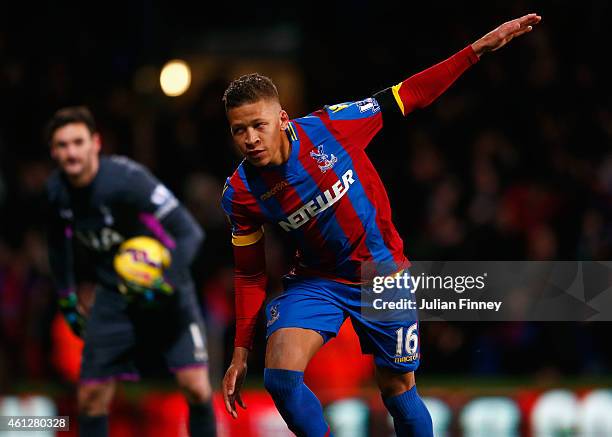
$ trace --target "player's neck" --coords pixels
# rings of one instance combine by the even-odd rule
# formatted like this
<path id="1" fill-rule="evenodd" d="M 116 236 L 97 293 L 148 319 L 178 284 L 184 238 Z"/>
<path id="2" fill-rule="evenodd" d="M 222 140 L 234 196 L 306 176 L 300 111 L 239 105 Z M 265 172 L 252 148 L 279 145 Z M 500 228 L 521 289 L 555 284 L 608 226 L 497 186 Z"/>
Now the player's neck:
<path id="1" fill-rule="evenodd" d="M 82 188 L 88 186 L 94 179 L 99 169 L 99 159 L 94 159 L 90 167 L 86 169 L 78 175 L 71 177 L 67 175 L 67 177 L 71 185 L 76 188 Z"/>
<path id="2" fill-rule="evenodd" d="M 272 166 L 280 165 L 288 161 L 291 153 L 291 143 L 286 135 L 282 134 L 281 137 L 281 144 L 279 148 L 278 152 L 275 157 L 270 160 L 269 165 L 274 165 Z"/>

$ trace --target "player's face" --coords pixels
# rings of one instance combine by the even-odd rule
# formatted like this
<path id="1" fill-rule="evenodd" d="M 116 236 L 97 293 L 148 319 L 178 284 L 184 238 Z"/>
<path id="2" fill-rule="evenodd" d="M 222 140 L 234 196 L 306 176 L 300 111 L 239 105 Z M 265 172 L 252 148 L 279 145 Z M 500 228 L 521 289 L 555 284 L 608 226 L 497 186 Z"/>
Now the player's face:
<path id="1" fill-rule="evenodd" d="M 84 123 L 71 123 L 57 129 L 54 133 L 51 142 L 51 154 L 67 177 L 72 181 L 78 184 L 90 182 L 97 171 L 100 148 L 100 139 L 98 134 L 92 134 Z"/>
<path id="2" fill-rule="evenodd" d="M 288 159 L 289 141 L 284 132 L 288 125 L 289 121 L 288 115 L 281 107 L 279 102 L 271 99 L 264 99 L 253 103 L 249 103 L 229 110 L 227 114 L 233 139 L 243 156 L 253 165 L 259 167 L 270 164 L 279 165 Z"/>

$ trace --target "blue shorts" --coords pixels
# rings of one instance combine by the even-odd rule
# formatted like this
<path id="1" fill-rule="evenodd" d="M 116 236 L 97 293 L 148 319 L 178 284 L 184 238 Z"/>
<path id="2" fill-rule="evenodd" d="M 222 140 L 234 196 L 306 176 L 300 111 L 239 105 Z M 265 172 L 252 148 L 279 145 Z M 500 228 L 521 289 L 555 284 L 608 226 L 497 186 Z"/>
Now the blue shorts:
<path id="1" fill-rule="evenodd" d="M 375 364 L 402 373 L 414 371 L 418 368 L 420 356 L 420 348 L 416 311 L 403 312 L 405 319 L 396 316 L 391 320 L 381 320 L 365 315 L 361 286 L 345 284 L 326 279 L 309 277 L 287 276 L 283 279 L 285 292 L 268 303 L 266 308 L 267 330 L 267 339 L 278 329 L 293 327 L 315 330 L 323 337 L 324 343 L 336 335 L 346 318 L 350 317 L 363 353 L 374 355 Z"/>

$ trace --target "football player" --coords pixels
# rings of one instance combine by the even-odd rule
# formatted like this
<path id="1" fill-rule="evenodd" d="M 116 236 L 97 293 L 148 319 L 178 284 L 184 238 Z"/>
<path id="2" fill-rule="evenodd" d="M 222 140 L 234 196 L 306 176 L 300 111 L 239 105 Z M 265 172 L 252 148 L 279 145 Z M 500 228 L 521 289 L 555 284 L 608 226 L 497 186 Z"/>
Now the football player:
<path id="1" fill-rule="evenodd" d="M 537 14 L 530 14 L 502 25 L 446 60 L 364 100 L 327 106 L 304 117 L 291 120 L 281 106 L 276 88 L 269 78 L 256 74 L 246 75 L 232 82 L 224 94 L 224 102 L 233 140 L 245 158 L 227 182 L 223 192 L 222 205 L 231 222 L 235 263 L 236 334 L 233 358 L 224 378 L 223 389 L 227 412 L 237 418 L 236 402 L 244 408 L 240 390 L 246 374 L 248 353 L 251 348 L 256 318 L 265 298 L 266 283 L 263 223 L 274 223 L 295 242 L 297 251 L 293 270 L 284 278 L 285 292 L 267 305 L 267 341 L 264 383 L 289 428 L 298 436 L 320 437 L 330 435 L 330 430 L 324 419 L 320 402 L 304 383 L 303 373 L 310 359 L 326 341 L 335 336 L 346 318 L 350 317 L 364 353 L 373 354 L 376 367 L 376 378 L 385 404 L 393 418 L 397 436 L 433 436 L 431 417 L 417 391 L 414 373 L 419 364 L 420 352 L 417 321 L 408 314 L 405 319 L 377 320 L 364 316 L 361 284 L 373 278 L 364 277 L 363 266 L 372 262 L 390 274 L 403 272 L 409 265 L 403 251 L 403 243 L 391 220 L 392 214 L 385 188 L 365 151 L 383 127 L 431 103 L 484 54 L 501 48 L 510 40 L 531 30 L 541 20 Z"/>
<path id="2" fill-rule="evenodd" d="M 78 388 L 79 432 L 84 437 L 108 436 L 108 410 L 116 388 L 117 381 L 138 379 L 139 359 L 152 350 L 161 354 L 189 403 L 189 427 L 192 436 L 215 436 L 215 422 L 212 406 L 203 323 L 189 270 L 190 265 L 203 239 L 203 231 L 176 197 L 143 166 L 127 158 L 118 156 L 100 157 L 101 140 L 92 115 L 86 107 L 69 107 L 57 111 L 48 123 L 47 134 L 51 155 L 59 166 L 47 183 L 50 211 L 48 232 L 49 260 L 59 292 L 59 305 L 73 331 L 85 340 Z M 149 292 L 156 292 L 158 305 L 151 305 L 147 297 L 154 296 L 141 290 L 129 295 L 129 283 L 119 277 L 113 265 L 115 254 L 123 241 L 138 236 L 152 236 L 170 251 L 171 261 L 162 281 L 151 285 Z M 93 269 L 97 286 L 94 303 L 87 318 L 76 293 L 75 267 L 84 265 Z M 75 260 L 75 253 L 84 259 Z"/>

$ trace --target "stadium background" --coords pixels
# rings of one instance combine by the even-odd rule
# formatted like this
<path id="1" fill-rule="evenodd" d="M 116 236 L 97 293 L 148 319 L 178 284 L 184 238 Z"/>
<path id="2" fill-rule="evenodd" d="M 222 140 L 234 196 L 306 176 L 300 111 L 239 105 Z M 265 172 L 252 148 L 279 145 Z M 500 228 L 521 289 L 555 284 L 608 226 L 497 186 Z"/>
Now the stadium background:
<path id="1" fill-rule="evenodd" d="M 32 10 L 12 4 L 0 19 L 0 344 L 0 397 L 37 393 L 50 397 L 62 411 L 74 411 L 73 388 L 74 364 L 65 348 L 74 347 L 58 323 L 44 245 L 44 181 L 53 167 L 43 137 L 43 125 L 53 111 L 65 105 L 86 104 L 95 112 L 106 153 L 125 154 L 149 166 L 186 204 L 209 235 L 194 267 L 208 324 L 213 382 L 217 387 L 230 356 L 233 333 L 230 236 L 218 202 L 222 185 L 239 161 L 231 145 L 220 98 L 228 82 L 242 73 L 258 71 L 275 79 L 289 115 L 298 117 L 320 106 L 365 97 L 447 57 L 506 20 L 535 10 L 544 17 L 533 33 L 486 57 L 431 107 L 409 116 L 402 131 L 386 133 L 387 147 L 369 151 L 388 189 L 397 225 L 410 258 L 449 260 L 609 260 L 612 250 L 611 206 L 612 186 L 612 114 L 607 30 L 611 16 L 610 2 L 539 2 L 403 4 L 359 1 L 304 5 L 241 4 L 221 5 L 213 12 L 210 5 L 178 2 L 159 4 L 143 0 L 120 5 L 106 4 L 93 7 L 74 2 L 39 4 Z M 522 431 L 528 430 L 530 409 L 541 391 L 566 387 L 581 397 L 591 389 L 610 387 L 612 359 L 607 323 L 516 323 L 488 324 L 430 323 L 421 325 L 422 366 L 418 373 L 422 393 L 443 398 L 453 411 L 452 427 L 457 433 L 460 413 L 469 400 L 481 395 L 509 395 L 521 405 Z M 340 396 L 361 395 L 373 410 L 380 409 L 369 374 L 369 362 L 347 354 L 354 345 L 349 337 L 341 353 L 333 353 L 316 371 L 338 383 L 325 382 L 315 373 L 311 380 L 326 403 Z M 172 384 L 158 376 L 121 392 L 115 407 L 119 418 L 164 404 Z M 192 68 L 192 86 L 180 97 L 164 96 L 158 82 L 161 66 L 172 58 L 183 58 Z M 261 325 L 250 363 L 248 386 L 261 389 L 264 344 Z M 270 275 L 280 276 L 288 256 L 272 231 L 268 240 Z M 279 291 L 280 283 L 272 281 L 271 294 Z M 137 419 L 125 419 L 123 432 Z"/>

